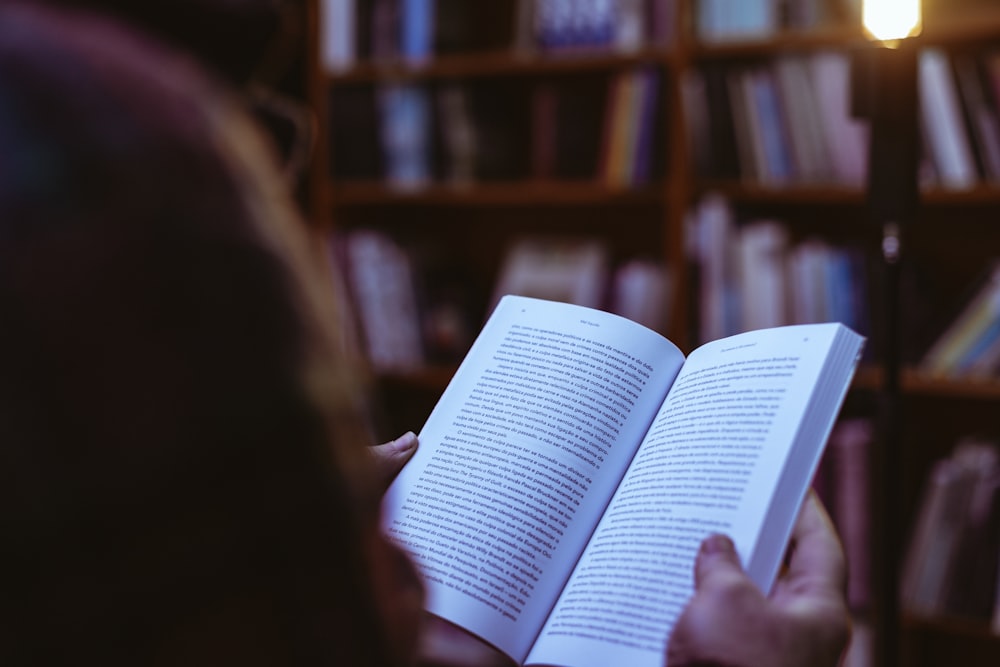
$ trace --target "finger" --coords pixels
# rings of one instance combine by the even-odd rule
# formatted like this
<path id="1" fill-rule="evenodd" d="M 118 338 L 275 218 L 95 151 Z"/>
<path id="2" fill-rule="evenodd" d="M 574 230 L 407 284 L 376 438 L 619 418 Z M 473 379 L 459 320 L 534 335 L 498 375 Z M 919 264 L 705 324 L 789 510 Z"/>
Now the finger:
<path id="1" fill-rule="evenodd" d="M 391 441 L 370 447 L 371 452 L 375 460 L 376 472 L 386 485 L 395 477 L 416 451 L 418 440 L 416 435 L 412 432 L 408 432 Z"/>
<path id="2" fill-rule="evenodd" d="M 730 538 L 721 534 L 713 534 L 705 539 L 701 544 L 695 563 L 695 586 L 697 591 L 705 588 L 722 587 L 739 582 L 746 577 L 734 545 Z"/>

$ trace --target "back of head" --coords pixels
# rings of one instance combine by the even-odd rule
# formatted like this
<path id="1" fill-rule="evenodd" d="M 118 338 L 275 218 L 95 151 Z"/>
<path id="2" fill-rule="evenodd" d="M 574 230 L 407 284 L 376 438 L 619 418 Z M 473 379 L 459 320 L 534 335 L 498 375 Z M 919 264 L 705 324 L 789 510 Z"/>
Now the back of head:
<path id="1" fill-rule="evenodd" d="M 382 664 L 383 643 L 364 552 L 373 528 L 373 502 L 357 491 L 357 477 L 367 473 L 356 449 L 365 439 L 349 370 L 329 342 L 337 322 L 301 228 L 253 125 L 198 71 L 119 27 L 94 18 L 5 2 L 0 7 L 0 488 L 0 589 L 0 662 L 6 664 L 199 664 L 192 655 L 217 664 Z"/>

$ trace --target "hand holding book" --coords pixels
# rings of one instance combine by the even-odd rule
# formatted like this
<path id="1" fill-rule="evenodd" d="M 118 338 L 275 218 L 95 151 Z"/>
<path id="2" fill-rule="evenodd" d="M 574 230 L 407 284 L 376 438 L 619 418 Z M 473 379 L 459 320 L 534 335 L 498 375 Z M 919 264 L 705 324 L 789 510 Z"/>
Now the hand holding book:
<path id="1" fill-rule="evenodd" d="M 766 665 L 772 667 L 831 666 L 839 664 L 849 633 L 849 615 L 844 594 L 846 575 L 845 559 L 832 524 L 815 495 L 810 495 L 806 500 L 793 532 L 787 569 L 780 576 L 770 597 L 766 597 L 743 572 L 733 543 L 722 535 L 713 535 L 703 542 L 695 564 L 695 593 L 676 623 L 668 645 L 667 664 L 671 667 L 695 664 Z"/>

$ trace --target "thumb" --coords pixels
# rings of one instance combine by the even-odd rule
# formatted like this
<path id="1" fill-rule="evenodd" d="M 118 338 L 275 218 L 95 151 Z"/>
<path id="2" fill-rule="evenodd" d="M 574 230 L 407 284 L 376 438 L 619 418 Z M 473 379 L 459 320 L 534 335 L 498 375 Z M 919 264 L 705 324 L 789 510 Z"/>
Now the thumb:
<path id="1" fill-rule="evenodd" d="M 734 545 L 732 541 L 728 536 L 720 534 L 713 534 L 706 538 L 702 543 L 696 558 L 695 569 L 695 586 L 698 591 L 704 588 L 725 587 L 747 579 Z"/>
<path id="2" fill-rule="evenodd" d="M 417 436 L 411 431 L 391 441 L 378 445 L 374 445 L 369 448 L 375 460 L 376 471 L 383 485 L 387 486 L 412 456 L 416 450 L 417 444 Z"/>

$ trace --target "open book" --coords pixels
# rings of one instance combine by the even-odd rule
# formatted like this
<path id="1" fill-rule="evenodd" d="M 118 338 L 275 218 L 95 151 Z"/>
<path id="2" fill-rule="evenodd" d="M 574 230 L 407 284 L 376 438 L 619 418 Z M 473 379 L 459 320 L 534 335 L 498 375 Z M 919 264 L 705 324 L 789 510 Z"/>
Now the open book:
<path id="1" fill-rule="evenodd" d="M 426 579 L 429 611 L 485 640 L 520 664 L 604 667 L 608 664 L 661 666 L 669 630 L 693 591 L 693 562 L 701 540 L 714 531 L 731 535 L 749 575 L 766 592 L 774 581 L 793 525 L 857 365 L 863 339 L 839 323 L 791 326 L 747 333 L 706 344 L 685 358 L 675 345 L 654 332 L 618 316 L 583 307 L 511 295 L 501 300 L 421 431 L 419 450 L 390 488 L 384 504 L 384 530 L 415 557 Z"/>

